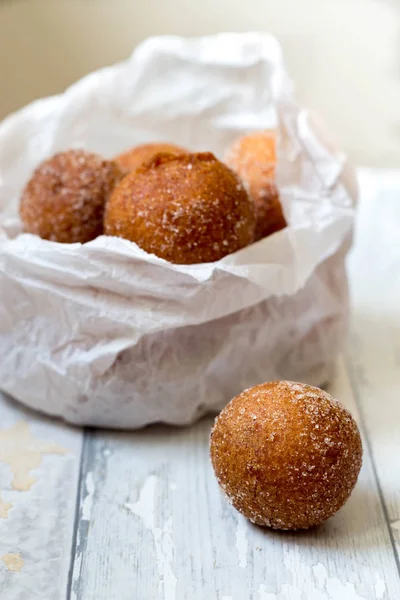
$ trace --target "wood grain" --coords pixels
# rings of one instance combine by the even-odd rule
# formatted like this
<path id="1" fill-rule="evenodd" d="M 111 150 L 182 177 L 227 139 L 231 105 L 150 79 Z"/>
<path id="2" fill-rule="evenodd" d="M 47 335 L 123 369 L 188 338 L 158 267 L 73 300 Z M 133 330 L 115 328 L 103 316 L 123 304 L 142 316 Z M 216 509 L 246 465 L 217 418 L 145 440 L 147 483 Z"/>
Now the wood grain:
<path id="1" fill-rule="evenodd" d="M 82 432 L 73 429 L 25 410 L 19 405 L 13 403 L 0 393 L 0 432 L 12 427 L 18 422 L 22 421 L 28 424 L 29 430 L 36 439 L 61 446 L 67 450 L 66 455 L 43 454 L 40 465 L 30 473 L 35 480 L 27 491 L 19 491 L 12 488 L 13 474 L 8 464 L 0 462 L 0 487 L 3 499 L 8 505 L 8 509 L 0 520 L 0 570 L 0 600 L 62 600 L 66 598 L 79 474 Z M 21 456 L 30 448 L 21 446 Z"/>

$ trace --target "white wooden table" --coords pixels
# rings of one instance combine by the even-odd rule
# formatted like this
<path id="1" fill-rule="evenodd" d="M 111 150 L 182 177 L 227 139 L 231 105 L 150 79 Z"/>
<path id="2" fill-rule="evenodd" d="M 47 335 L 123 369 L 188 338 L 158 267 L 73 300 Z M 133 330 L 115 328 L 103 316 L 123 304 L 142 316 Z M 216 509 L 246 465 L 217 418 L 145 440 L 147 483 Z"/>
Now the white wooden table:
<path id="1" fill-rule="evenodd" d="M 330 390 L 352 410 L 364 435 L 364 464 L 357 487 L 345 508 L 318 530 L 302 533 L 280 533 L 255 527 L 233 510 L 219 491 L 208 459 L 208 437 L 212 419 L 207 419 L 188 429 L 157 427 L 134 433 L 122 433 L 74 429 L 28 412 L 5 397 L 0 398 L 0 600 L 400 600 L 400 191 L 399 174 L 362 172 L 365 193 L 360 204 L 355 245 L 349 261 L 353 309 L 349 342 Z"/>

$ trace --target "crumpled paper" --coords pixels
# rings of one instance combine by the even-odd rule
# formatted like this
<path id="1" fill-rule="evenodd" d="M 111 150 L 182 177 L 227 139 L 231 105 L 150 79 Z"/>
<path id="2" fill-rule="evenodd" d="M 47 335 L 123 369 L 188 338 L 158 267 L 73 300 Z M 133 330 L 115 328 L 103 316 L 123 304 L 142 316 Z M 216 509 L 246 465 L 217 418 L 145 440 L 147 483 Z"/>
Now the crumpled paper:
<path id="1" fill-rule="evenodd" d="M 59 96 L 39 100 L 5 120 L 0 127 L 0 388 L 26 405 L 78 424 L 133 428 L 160 421 L 175 424 L 188 424 L 209 411 L 216 411 L 243 389 L 266 380 L 284 378 L 320 385 L 328 381 L 344 335 L 348 308 L 347 285 L 344 261 L 351 237 L 356 192 L 352 172 L 341 153 L 335 151 L 310 114 L 296 104 L 277 41 L 269 35 L 256 33 L 237 34 L 230 33 L 196 39 L 161 37 L 146 40 L 126 62 L 90 74 Z M 220 159 L 233 140 L 242 133 L 263 128 L 278 128 L 278 183 L 288 228 L 215 263 L 188 266 L 171 264 L 145 252 L 127 240 L 103 236 L 86 244 L 63 245 L 20 233 L 18 206 L 21 190 L 38 163 L 63 148 L 82 147 L 110 157 L 130 146 L 144 142 L 166 140 L 197 150 L 212 150 Z"/>

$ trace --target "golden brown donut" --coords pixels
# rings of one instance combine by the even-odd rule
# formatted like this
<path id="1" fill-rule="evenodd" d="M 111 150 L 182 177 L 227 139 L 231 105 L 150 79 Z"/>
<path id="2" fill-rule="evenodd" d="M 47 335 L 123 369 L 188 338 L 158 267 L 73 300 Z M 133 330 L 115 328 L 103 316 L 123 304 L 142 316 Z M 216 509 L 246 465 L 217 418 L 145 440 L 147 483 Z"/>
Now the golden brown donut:
<path id="1" fill-rule="evenodd" d="M 249 134 L 238 139 L 228 151 L 225 158 L 226 164 L 231 168 L 242 178 L 249 193 L 256 205 L 256 241 L 286 227 L 286 222 L 283 214 L 278 192 L 275 182 L 276 154 L 274 133 L 270 131 L 262 131 Z"/>
<path id="2" fill-rule="evenodd" d="M 143 164 L 149 161 L 158 153 L 166 153 L 175 155 L 184 154 L 188 152 L 187 150 L 174 144 L 162 142 L 154 143 L 143 144 L 132 148 L 115 157 L 115 161 L 124 173 L 128 173 L 134 171 Z"/>
<path id="3" fill-rule="evenodd" d="M 123 237 L 136 243 L 146 251 L 173 263 L 184 264 L 202 263 L 215 261 L 248 245 L 254 238 L 255 223 L 254 204 L 249 198 L 242 184 L 234 173 L 210 153 L 197 153 L 180 155 L 158 154 L 151 161 L 125 177 L 115 189 L 106 208 L 104 226 L 106 235 Z"/>
<path id="4" fill-rule="evenodd" d="M 95 238 L 103 233 L 103 220 L 105 203 L 115 185 L 123 176 L 116 164 L 84 150 L 69 150 L 57 154 L 40 164 L 28 182 L 22 194 L 20 205 L 20 214 L 25 232 L 35 234 L 45 239 L 62 243 L 87 242 Z"/>
<path id="5" fill-rule="evenodd" d="M 362 461 L 362 443 L 356 423 L 344 406 L 325 392 L 309 385 L 285 381 L 276 381 L 256 386 L 245 391 L 231 401 L 222 411 L 216 420 L 211 434 L 210 447 L 212 462 L 218 481 L 235 508 L 254 523 L 278 529 L 303 529 L 318 525 L 338 511 L 348 498 L 357 480 Z"/>

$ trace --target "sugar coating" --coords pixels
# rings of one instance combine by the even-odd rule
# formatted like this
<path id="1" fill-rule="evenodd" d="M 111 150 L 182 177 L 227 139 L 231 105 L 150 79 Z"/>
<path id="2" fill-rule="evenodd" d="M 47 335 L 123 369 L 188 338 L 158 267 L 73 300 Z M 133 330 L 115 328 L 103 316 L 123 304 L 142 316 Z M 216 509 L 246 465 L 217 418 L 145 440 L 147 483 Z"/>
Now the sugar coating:
<path id="1" fill-rule="evenodd" d="M 216 419 L 211 433 L 210 448 L 212 462 L 218 482 L 235 508 L 256 524 L 279 529 L 302 529 L 318 525 L 339 510 L 349 496 L 357 480 L 362 461 L 362 445 L 357 425 L 349 412 L 342 404 L 320 389 L 304 384 L 286 381 L 276 381 L 253 387 L 233 399 L 222 411 Z"/>
<path id="2" fill-rule="evenodd" d="M 256 207 L 256 240 L 261 239 L 285 227 L 286 223 L 282 210 L 275 181 L 276 159 L 276 143 L 274 131 L 262 131 L 249 134 L 238 139 L 228 151 L 225 157 L 226 164 L 231 168 L 242 178 L 248 192 L 253 199 Z"/>
<path id="3" fill-rule="evenodd" d="M 104 223 L 106 234 L 123 237 L 135 242 L 146 251 L 174 263 L 191 264 L 215 261 L 254 242 L 255 220 L 254 204 L 248 196 L 242 184 L 233 172 L 210 153 L 185 154 L 176 156 L 166 153 L 160 153 L 122 180 L 112 195 L 106 209 Z"/>
<path id="4" fill-rule="evenodd" d="M 98 155 L 81 150 L 71 150 L 57 154 L 40 164 L 28 182 L 21 197 L 20 214 L 25 232 L 33 233 L 45 239 L 62 243 L 87 242 L 103 233 L 103 219 L 105 204 L 114 186 L 122 178 L 122 173 L 114 163 L 103 159 Z"/>

